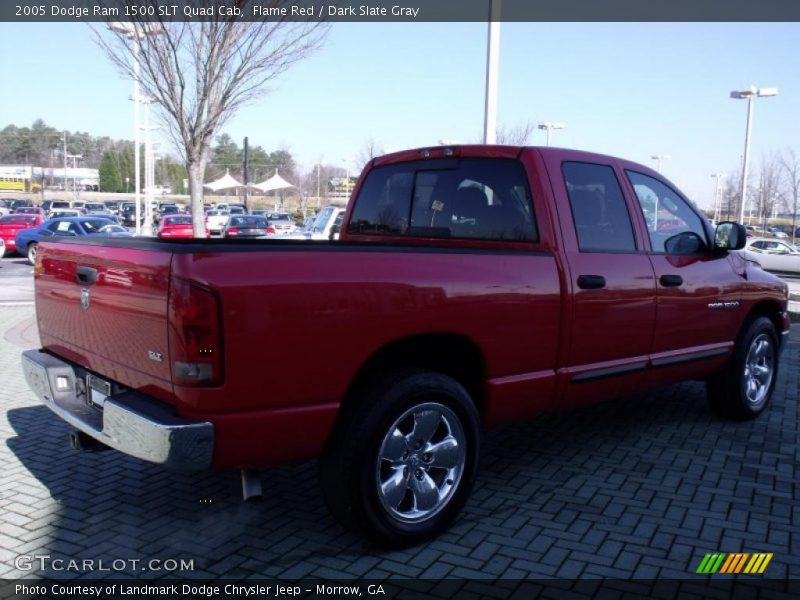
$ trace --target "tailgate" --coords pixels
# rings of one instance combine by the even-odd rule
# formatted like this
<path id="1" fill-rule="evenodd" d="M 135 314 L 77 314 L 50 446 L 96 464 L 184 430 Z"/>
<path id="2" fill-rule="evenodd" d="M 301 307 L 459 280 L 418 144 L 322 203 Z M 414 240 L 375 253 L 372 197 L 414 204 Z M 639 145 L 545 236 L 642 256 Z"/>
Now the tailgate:
<path id="1" fill-rule="evenodd" d="M 172 401 L 172 391 L 168 339 L 168 299 L 171 252 L 71 243 L 45 243 L 40 247 L 35 270 L 37 318 L 43 348 L 109 379 L 167 401 Z"/>

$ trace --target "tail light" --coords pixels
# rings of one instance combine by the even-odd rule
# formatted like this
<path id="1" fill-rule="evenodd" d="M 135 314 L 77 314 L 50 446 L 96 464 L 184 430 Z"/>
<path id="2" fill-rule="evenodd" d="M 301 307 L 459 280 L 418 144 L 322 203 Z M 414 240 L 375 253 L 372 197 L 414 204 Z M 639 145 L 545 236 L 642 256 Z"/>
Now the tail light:
<path id="1" fill-rule="evenodd" d="M 222 381 L 223 354 L 222 349 L 222 324 L 218 297 L 213 291 L 177 278 L 171 278 L 169 297 L 169 338 L 172 366 L 172 377 L 175 384 L 190 386 L 210 386 L 219 385 Z"/>
<path id="2" fill-rule="evenodd" d="M 265 230 L 266 235 L 275 235 L 276 233 L 276 229 L 272 226 L 268 226 Z"/>
<path id="3" fill-rule="evenodd" d="M 226 229 L 226 235 L 238 235 L 239 231 L 238 228 L 233 227 Z"/>

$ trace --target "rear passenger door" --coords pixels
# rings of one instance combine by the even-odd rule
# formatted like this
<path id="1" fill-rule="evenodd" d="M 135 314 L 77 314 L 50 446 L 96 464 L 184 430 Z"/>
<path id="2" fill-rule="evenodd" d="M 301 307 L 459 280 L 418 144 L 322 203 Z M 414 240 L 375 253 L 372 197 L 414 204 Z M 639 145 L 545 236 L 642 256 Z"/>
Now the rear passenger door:
<path id="1" fill-rule="evenodd" d="M 554 186 L 568 271 L 568 284 L 572 302 L 571 327 L 567 365 L 562 371 L 566 392 L 565 401 L 570 404 L 609 397 L 635 389 L 642 378 L 648 363 L 656 312 L 655 302 L 656 290 L 653 269 L 632 221 L 630 209 L 619 180 L 619 174 L 613 164 L 565 160 L 556 166 L 562 177 L 560 184 Z"/>

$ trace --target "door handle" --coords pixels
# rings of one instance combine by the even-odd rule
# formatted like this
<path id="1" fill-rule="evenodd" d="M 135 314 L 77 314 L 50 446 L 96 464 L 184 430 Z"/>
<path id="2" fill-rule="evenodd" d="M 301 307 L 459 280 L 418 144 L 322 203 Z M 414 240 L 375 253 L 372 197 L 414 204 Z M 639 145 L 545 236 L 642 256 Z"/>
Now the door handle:
<path id="1" fill-rule="evenodd" d="M 97 279 L 97 271 L 95 268 L 84 266 L 78 266 L 76 273 L 76 278 L 79 283 L 86 285 L 91 285 L 95 283 Z"/>
<path id="2" fill-rule="evenodd" d="M 580 275 L 577 280 L 578 287 L 582 289 L 601 289 L 605 287 L 606 281 L 604 277 L 599 275 Z"/>
<path id="3" fill-rule="evenodd" d="M 663 287 L 677 287 L 683 284 L 683 280 L 680 275 L 666 274 L 660 276 L 659 281 Z"/>

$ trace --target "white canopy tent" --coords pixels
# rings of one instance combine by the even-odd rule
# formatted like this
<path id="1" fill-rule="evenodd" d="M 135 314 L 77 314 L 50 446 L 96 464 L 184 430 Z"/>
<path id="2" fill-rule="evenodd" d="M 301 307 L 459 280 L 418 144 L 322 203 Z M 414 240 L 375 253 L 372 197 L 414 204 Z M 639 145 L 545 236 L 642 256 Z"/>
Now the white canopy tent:
<path id="1" fill-rule="evenodd" d="M 274 175 L 268 179 L 258 184 L 252 184 L 249 186 L 264 192 L 289 188 L 295 186 L 281 177 L 277 172 Z"/>
<path id="2" fill-rule="evenodd" d="M 226 170 L 226 174 L 217 180 L 207 183 L 205 183 L 203 187 L 207 188 L 215 192 L 223 190 L 244 187 L 244 185 L 230 175 L 228 170 Z"/>

